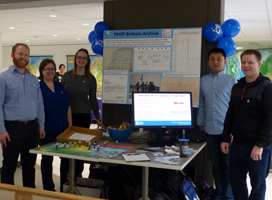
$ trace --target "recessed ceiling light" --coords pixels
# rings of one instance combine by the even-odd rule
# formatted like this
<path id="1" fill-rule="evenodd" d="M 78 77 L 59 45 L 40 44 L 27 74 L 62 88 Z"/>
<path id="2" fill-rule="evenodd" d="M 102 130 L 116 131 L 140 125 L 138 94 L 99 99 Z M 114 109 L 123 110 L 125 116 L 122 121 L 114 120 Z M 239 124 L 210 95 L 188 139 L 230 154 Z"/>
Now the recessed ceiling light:
<path id="1" fill-rule="evenodd" d="M 29 42 L 31 40 L 26 40 L 26 42 Z"/>
<path id="2" fill-rule="evenodd" d="M 57 34 L 53 34 L 53 36 L 59 36 Z"/>
<path id="3" fill-rule="evenodd" d="M 9 29 L 15 29 L 15 27 L 9 27 Z"/>
<path id="4" fill-rule="evenodd" d="M 243 49 L 243 47 L 236 47 L 236 49 Z"/>
<path id="5" fill-rule="evenodd" d="M 49 17 L 56 18 L 58 16 L 56 15 L 49 15 Z"/>
<path id="6" fill-rule="evenodd" d="M 88 26 L 90 24 L 86 23 L 83 23 L 83 26 Z"/>
<path id="7" fill-rule="evenodd" d="M 81 40 L 81 38 L 77 38 L 77 40 Z"/>

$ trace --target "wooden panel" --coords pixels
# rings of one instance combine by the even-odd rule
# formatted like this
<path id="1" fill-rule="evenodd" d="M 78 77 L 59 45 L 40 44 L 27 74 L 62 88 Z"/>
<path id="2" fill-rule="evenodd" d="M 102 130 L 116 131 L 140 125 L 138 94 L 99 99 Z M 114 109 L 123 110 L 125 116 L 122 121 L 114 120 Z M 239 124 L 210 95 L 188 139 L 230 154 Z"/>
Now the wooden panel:
<path id="1" fill-rule="evenodd" d="M 23 200 L 21 199 L 28 200 L 33 200 L 37 199 L 42 200 L 61 200 L 59 199 L 66 200 L 100 200 L 97 198 L 87 197 L 76 195 L 62 193 L 37 189 L 11 185 L 5 184 L 0 183 L 0 199 L 11 200 Z"/>

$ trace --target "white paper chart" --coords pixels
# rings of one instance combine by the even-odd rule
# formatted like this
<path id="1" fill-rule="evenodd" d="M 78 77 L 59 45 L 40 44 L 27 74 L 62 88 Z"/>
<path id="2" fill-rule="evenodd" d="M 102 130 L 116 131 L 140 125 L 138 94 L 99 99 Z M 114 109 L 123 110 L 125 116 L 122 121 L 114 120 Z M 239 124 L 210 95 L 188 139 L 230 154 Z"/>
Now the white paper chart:
<path id="1" fill-rule="evenodd" d="M 161 83 L 161 91 L 166 92 L 168 91 L 173 92 L 192 92 L 192 99 L 193 107 L 198 107 L 199 105 L 199 89 L 200 79 L 198 78 L 162 78 Z"/>
<path id="2" fill-rule="evenodd" d="M 148 92 L 152 90 L 157 92 L 162 91 L 191 91 L 193 95 L 194 107 L 198 107 L 198 99 L 201 58 L 201 48 L 202 28 L 196 26 L 196 28 L 154 29 L 128 30 L 122 30 L 104 31 L 104 43 L 103 68 L 104 72 L 103 87 L 103 103 L 131 104 L 132 100 L 132 92 Z M 180 79 L 183 83 L 183 87 L 176 87 L 175 89 L 167 83 L 173 81 L 170 79 Z M 186 88 L 184 84 L 189 81 Z"/>
<path id="3" fill-rule="evenodd" d="M 169 47 L 147 47 L 143 48 L 135 48 L 134 51 L 134 71 L 137 72 L 170 72 L 171 48 Z"/>
<path id="4" fill-rule="evenodd" d="M 201 50 L 201 46 L 198 45 L 201 44 L 201 30 L 195 30 L 187 29 L 185 30 L 174 30 L 173 33 L 173 45 L 172 64 L 173 68 L 172 69 L 172 73 L 180 74 L 184 75 L 188 75 L 192 77 L 199 77 L 200 75 L 200 70 Z"/>
<path id="5" fill-rule="evenodd" d="M 103 88 L 103 99 L 105 103 L 109 103 L 107 102 L 114 103 L 126 103 L 127 101 L 127 95 L 126 97 L 127 91 L 127 76 L 125 75 L 104 75 Z"/>

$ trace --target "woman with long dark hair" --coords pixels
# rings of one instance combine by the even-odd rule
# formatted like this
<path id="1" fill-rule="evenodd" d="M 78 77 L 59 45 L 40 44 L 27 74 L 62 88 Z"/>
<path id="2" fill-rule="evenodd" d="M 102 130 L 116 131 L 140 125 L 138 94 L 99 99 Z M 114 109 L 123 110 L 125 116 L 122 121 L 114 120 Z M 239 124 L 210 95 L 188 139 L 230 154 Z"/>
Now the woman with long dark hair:
<path id="1" fill-rule="evenodd" d="M 73 69 L 65 73 L 62 78 L 61 83 L 63 84 L 68 96 L 70 102 L 72 113 L 73 126 L 76 126 L 85 128 L 89 128 L 91 123 L 91 110 L 92 110 L 96 119 L 97 127 L 105 128 L 100 119 L 98 102 L 96 97 L 97 87 L 97 83 L 95 78 L 90 71 L 90 65 L 91 63 L 88 51 L 82 48 L 78 50 L 76 54 L 75 53 L 74 65 Z M 76 160 L 76 174 L 79 175 L 83 172 L 83 161 Z"/>

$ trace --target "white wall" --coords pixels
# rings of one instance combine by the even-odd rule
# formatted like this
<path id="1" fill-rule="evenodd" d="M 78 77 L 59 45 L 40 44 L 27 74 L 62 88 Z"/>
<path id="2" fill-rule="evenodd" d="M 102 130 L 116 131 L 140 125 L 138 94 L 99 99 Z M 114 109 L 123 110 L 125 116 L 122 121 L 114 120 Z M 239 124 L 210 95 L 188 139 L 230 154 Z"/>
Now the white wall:
<path id="1" fill-rule="evenodd" d="M 88 44 L 84 45 L 58 45 L 38 46 L 29 46 L 30 48 L 30 56 L 53 56 L 53 59 L 58 67 L 61 63 L 65 64 L 67 70 L 67 55 L 75 55 L 76 52 L 81 48 L 86 48 L 89 52 L 90 55 L 96 55 L 92 52 L 91 45 L 92 44 Z M 2 71 L 3 71 L 7 70 L 9 66 L 13 64 L 12 61 L 11 54 L 12 48 L 11 46 L 9 47 L 2 47 L 2 51 L 3 55 L 2 59 Z M 1 73 L 1 69 L 0 67 L 0 71 Z"/>

